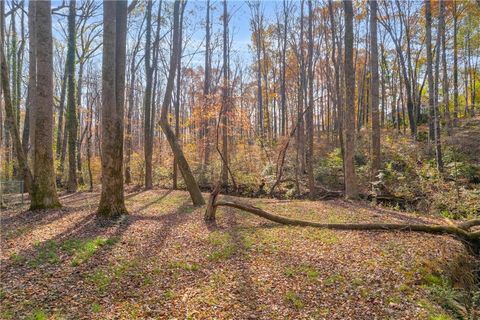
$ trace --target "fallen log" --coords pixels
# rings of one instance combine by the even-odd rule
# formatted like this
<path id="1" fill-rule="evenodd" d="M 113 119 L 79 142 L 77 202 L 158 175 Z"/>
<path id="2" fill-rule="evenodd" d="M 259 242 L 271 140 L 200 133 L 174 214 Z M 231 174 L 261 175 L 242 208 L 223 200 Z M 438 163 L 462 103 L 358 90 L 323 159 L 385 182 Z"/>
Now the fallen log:
<path id="1" fill-rule="evenodd" d="M 218 200 L 218 192 L 213 192 L 210 196 L 205 214 L 205 220 L 210 223 L 215 222 L 216 218 L 216 209 L 221 206 L 225 207 L 229 207 L 245 211 L 268 220 L 281 224 L 286 225 L 306 227 L 314 227 L 324 229 L 362 231 L 396 231 L 419 232 L 434 234 L 445 234 L 453 236 L 468 245 L 476 255 L 480 254 L 480 231 L 469 231 L 472 227 L 480 225 L 480 220 L 477 219 L 464 222 L 457 225 L 453 224 L 445 225 L 423 224 L 409 224 L 381 223 L 346 223 L 342 224 L 332 223 L 324 223 L 290 218 L 277 215 L 268 212 L 260 208 L 248 204 L 232 201 Z"/>

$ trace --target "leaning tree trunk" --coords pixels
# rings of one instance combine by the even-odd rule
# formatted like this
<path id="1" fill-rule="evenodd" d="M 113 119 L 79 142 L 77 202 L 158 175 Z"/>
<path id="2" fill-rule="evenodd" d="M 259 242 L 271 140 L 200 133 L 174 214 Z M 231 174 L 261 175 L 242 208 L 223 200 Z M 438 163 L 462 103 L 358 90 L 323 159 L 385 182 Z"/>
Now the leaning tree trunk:
<path id="1" fill-rule="evenodd" d="M 172 52 L 170 58 L 168 78 L 161 112 L 160 125 L 169 143 L 173 153 L 177 159 L 179 168 L 191 197 L 193 204 L 197 206 L 205 204 L 205 202 L 201 193 L 198 185 L 191 171 L 188 163 L 179 144 L 175 135 L 168 122 L 168 108 L 171 102 L 175 76 L 177 65 L 177 57 L 180 50 L 179 33 L 180 25 L 179 21 L 180 9 L 180 1 L 178 0 L 174 4 L 174 15 L 173 38 Z"/>
<path id="2" fill-rule="evenodd" d="M 126 41 L 127 9 L 127 1 L 104 1 L 104 25 L 102 79 L 102 134 L 101 149 L 102 155 L 101 159 L 102 165 L 102 191 L 97 215 L 107 218 L 116 218 L 127 213 L 124 201 L 124 190 L 122 166 L 123 162 L 123 128 L 124 106 L 125 71 Z"/>
<path id="3" fill-rule="evenodd" d="M 37 81 L 35 101 L 36 109 L 35 122 L 35 139 L 34 144 L 36 147 L 34 152 L 33 179 L 33 187 L 31 199 L 31 209 L 39 209 L 59 207 L 60 205 L 56 191 L 53 152 L 53 73 L 52 36 L 52 30 L 51 1 L 40 1 L 36 3 L 36 23 Z"/>

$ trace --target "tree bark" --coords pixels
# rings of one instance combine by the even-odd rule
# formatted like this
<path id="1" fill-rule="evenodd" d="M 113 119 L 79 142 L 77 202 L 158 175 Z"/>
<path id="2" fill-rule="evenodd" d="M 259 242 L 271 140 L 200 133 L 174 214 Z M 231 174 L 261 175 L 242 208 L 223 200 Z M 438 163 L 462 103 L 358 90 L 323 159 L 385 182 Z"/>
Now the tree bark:
<path id="1" fill-rule="evenodd" d="M 153 1 L 147 1 L 146 20 L 145 54 L 144 58 L 145 60 L 145 71 L 146 77 L 144 101 L 144 146 L 145 168 L 145 189 L 148 190 L 153 187 L 152 170 L 153 139 L 151 136 L 151 127 L 152 105 L 152 91 L 153 69 L 151 66 L 151 59 L 152 43 L 151 38 L 152 22 L 152 11 Z"/>
<path id="2" fill-rule="evenodd" d="M 228 169 L 227 171 L 228 163 L 228 115 L 230 103 L 229 96 L 229 49 L 228 22 L 228 18 L 227 1 L 225 0 L 223 2 L 223 77 L 222 100 L 222 110 L 221 114 L 222 130 L 222 162 L 221 179 L 223 187 L 226 188 L 228 187 Z"/>
<path id="3" fill-rule="evenodd" d="M 449 85 L 447 69 L 446 48 L 446 41 L 445 18 L 445 1 L 440 1 L 439 31 L 441 38 L 442 62 L 442 75 L 443 83 L 442 87 L 443 91 L 443 99 L 444 111 L 447 128 L 447 132 L 449 133 L 452 126 L 450 113 L 449 106 L 450 102 L 449 93 Z M 438 52 L 441 48 L 437 48 Z"/>
<path id="4" fill-rule="evenodd" d="M 441 17 L 441 12 L 439 15 L 439 21 L 437 33 L 436 45 L 437 51 L 435 57 L 435 77 L 434 81 L 435 85 L 435 89 L 433 109 L 433 120 L 434 132 L 435 152 L 437 168 L 438 172 L 443 172 L 443 163 L 441 141 L 440 135 L 439 106 L 439 87 L 440 77 L 439 70 L 440 66 L 441 34 L 440 29 L 441 31 L 443 27 L 444 21 Z M 442 11 L 441 7 L 444 2 L 440 0 L 440 12 Z"/>
<path id="5" fill-rule="evenodd" d="M 370 71 L 371 75 L 370 82 L 370 105 L 372 121 L 372 143 L 371 147 L 372 163 L 371 172 L 373 181 L 377 175 L 381 167 L 381 154 L 380 149 L 381 147 L 379 109 L 379 77 L 378 54 L 377 27 L 377 7 L 378 5 L 376 0 L 369 1 L 370 9 Z"/>
<path id="6" fill-rule="evenodd" d="M 353 63 L 353 7 L 351 1 L 346 0 L 342 3 L 344 4 L 345 26 L 345 57 L 344 66 L 345 88 L 345 111 L 344 115 L 345 133 L 345 162 L 344 166 L 345 184 L 345 196 L 348 198 L 353 199 L 358 197 L 358 193 L 354 162 L 355 146 L 355 111 L 354 107 L 355 89 L 355 71 Z"/>
<path id="7" fill-rule="evenodd" d="M 453 79 L 454 101 L 453 124 L 454 127 L 458 126 L 459 109 L 459 105 L 458 76 L 458 46 L 457 42 L 458 32 L 458 21 L 457 8 L 457 4 L 456 0 L 454 0 L 453 3 L 453 61 Z"/>
<path id="8" fill-rule="evenodd" d="M 33 178 L 33 191 L 31 197 L 31 209 L 41 209 L 59 207 L 60 205 L 56 191 L 54 171 L 53 152 L 52 143 L 53 145 L 53 57 L 51 2 L 49 1 L 40 1 L 36 3 L 35 18 L 36 25 L 37 79 L 36 93 L 35 140 L 34 144 L 36 147 L 34 153 Z"/>
<path id="9" fill-rule="evenodd" d="M 66 68 L 68 93 L 67 100 L 67 117 L 68 139 L 68 166 L 69 164 L 68 176 L 67 191 L 70 193 L 76 192 L 77 188 L 76 161 L 76 152 L 80 150 L 76 150 L 77 136 L 77 124 L 75 90 L 75 58 L 76 36 L 75 24 L 76 10 L 76 0 L 71 0 L 69 5 L 68 28 L 68 36 L 67 57 Z"/>
<path id="10" fill-rule="evenodd" d="M 102 125 L 101 157 L 102 167 L 102 191 L 97 215 L 108 218 L 116 218 L 127 213 L 124 201 L 124 190 L 122 166 L 123 162 L 123 127 L 124 105 L 125 73 L 126 40 L 127 16 L 127 1 L 104 1 L 104 7 L 103 18 L 104 24 L 103 47 L 102 78 L 102 115 L 101 119 Z"/>
<path id="11" fill-rule="evenodd" d="M 314 72 L 313 49 L 314 45 L 313 32 L 313 25 L 314 21 L 312 0 L 308 0 L 308 8 L 309 12 L 308 25 L 308 107 L 306 111 L 306 136 L 307 140 L 306 151 L 306 166 L 308 177 L 308 181 L 310 196 L 312 199 L 315 195 L 315 182 L 313 169 L 314 137 L 313 119 L 314 109 Z"/>

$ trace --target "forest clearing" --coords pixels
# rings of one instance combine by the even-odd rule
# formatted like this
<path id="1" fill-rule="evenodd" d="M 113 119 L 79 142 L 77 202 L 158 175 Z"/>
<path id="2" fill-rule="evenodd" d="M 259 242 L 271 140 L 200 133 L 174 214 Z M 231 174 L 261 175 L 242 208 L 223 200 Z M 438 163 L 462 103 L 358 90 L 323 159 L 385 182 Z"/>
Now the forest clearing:
<path id="1" fill-rule="evenodd" d="M 4 0 L 0 4 L 0 319 L 377 319 L 474 320 L 480 316 L 480 1 L 322 0 L 240 1 L 134 0 Z"/>
<path id="2" fill-rule="evenodd" d="M 2 213 L 2 225 L 9 230 L 4 239 L 2 254 L 2 316 L 16 318 L 40 314 L 57 319 L 104 319 L 113 316 L 125 319 L 166 318 L 191 319 L 292 319 L 305 318 L 328 319 L 445 319 L 444 303 L 456 305 L 455 299 L 466 293 L 449 286 L 446 276 L 468 284 L 470 276 L 457 265 L 468 264 L 469 255 L 461 243 L 449 237 L 399 232 L 382 232 L 336 231 L 278 225 L 233 209 L 219 209 L 216 227 L 203 223 L 204 208 L 193 208 L 186 192 L 155 189 L 126 193 L 126 204 L 130 214 L 120 221 L 108 226 L 99 226 L 95 220 L 95 209 L 99 196 L 98 192 L 59 196 L 64 208 L 37 212 L 12 210 Z M 341 200 L 319 202 L 293 200 L 249 199 L 250 203 L 287 217 L 335 223 L 358 222 L 414 222 L 444 223 L 440 220 L 379 208 L 366 204 L 354 204 Z M 442 290 L 449 291 L 452 297 L 443 295 Z"/>

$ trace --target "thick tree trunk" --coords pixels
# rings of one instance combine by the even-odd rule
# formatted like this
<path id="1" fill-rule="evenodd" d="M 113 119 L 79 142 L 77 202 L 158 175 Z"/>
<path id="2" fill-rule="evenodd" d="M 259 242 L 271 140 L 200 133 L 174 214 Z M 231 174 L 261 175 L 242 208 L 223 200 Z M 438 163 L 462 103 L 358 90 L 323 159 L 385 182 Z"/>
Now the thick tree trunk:
<path id="1" fill-rule="evenodd" d="M 104 1 L 104 8 L 103 17 L 104 25 L 103 48 L 102 81 L 102 139 L 101 143 L 102 181 L 102 191 L 97 215 L 107 218 L 116 218 L 127 213 L 124 201 L 124 190 L 122 164 L 123 160 L 123 128 L 124 106 L 125 72 L 126 39 L 127 17 L 127 1 Z"/>
<path id="2" fill-rule="evenodd" d="M 52 147 L 53 141 L 53 61 L 52 26 L 51 5 L 51 1 L 40 1 L 36 3 L 35 21 L 36 23 L 37 80 L 36 93 L 35 139 L 34 144 L 36 146 L 34 154 L 33 179 L 33 191 L 31 197 L 31 209 L 41 209 L 59 207 L 60 205 L 56 191 L 54 171 L 53 151 Z"/>
<path id="3" fill-rule="evenodd" d="M 355 112 L 354 108 L 355 88 L 355 70 L 353 64 L 353 6 L 351 1 L 344 0 L 345 30 L 345 59 L 344 66 L 345 88 L 345 111 L 344 115 L 345 135 L 345 155 L 344 159 L 345 191 L 346 198 L 358 198 L 358 193 L 354 162 L 355 146 Z"/>
<path id="4" fill-rule="evenodd" d="M 177 58 L 180 53 L 180 44 L 179 39 L 180 25 L 179 21 L 180 11 L 180 1 L 178 0 L 174 2 L 174 15 L 173 38 L 172 52 L 170 58 L 168 78 L 164 99 L 162 105 L 162 109 L 160 121 L 160 125 L 169 143 L 173 153 L 177 159 L 179 168 L 181 172 L 187 188 L 192 199 L 193 204 L 197 206 L 205 204 L 204 200 L 197 183 L 190 169 L 190 167 L 176 138 L 168 122 L 168 108 L 171 102 L 176 69 L 177 69 Z"/>

